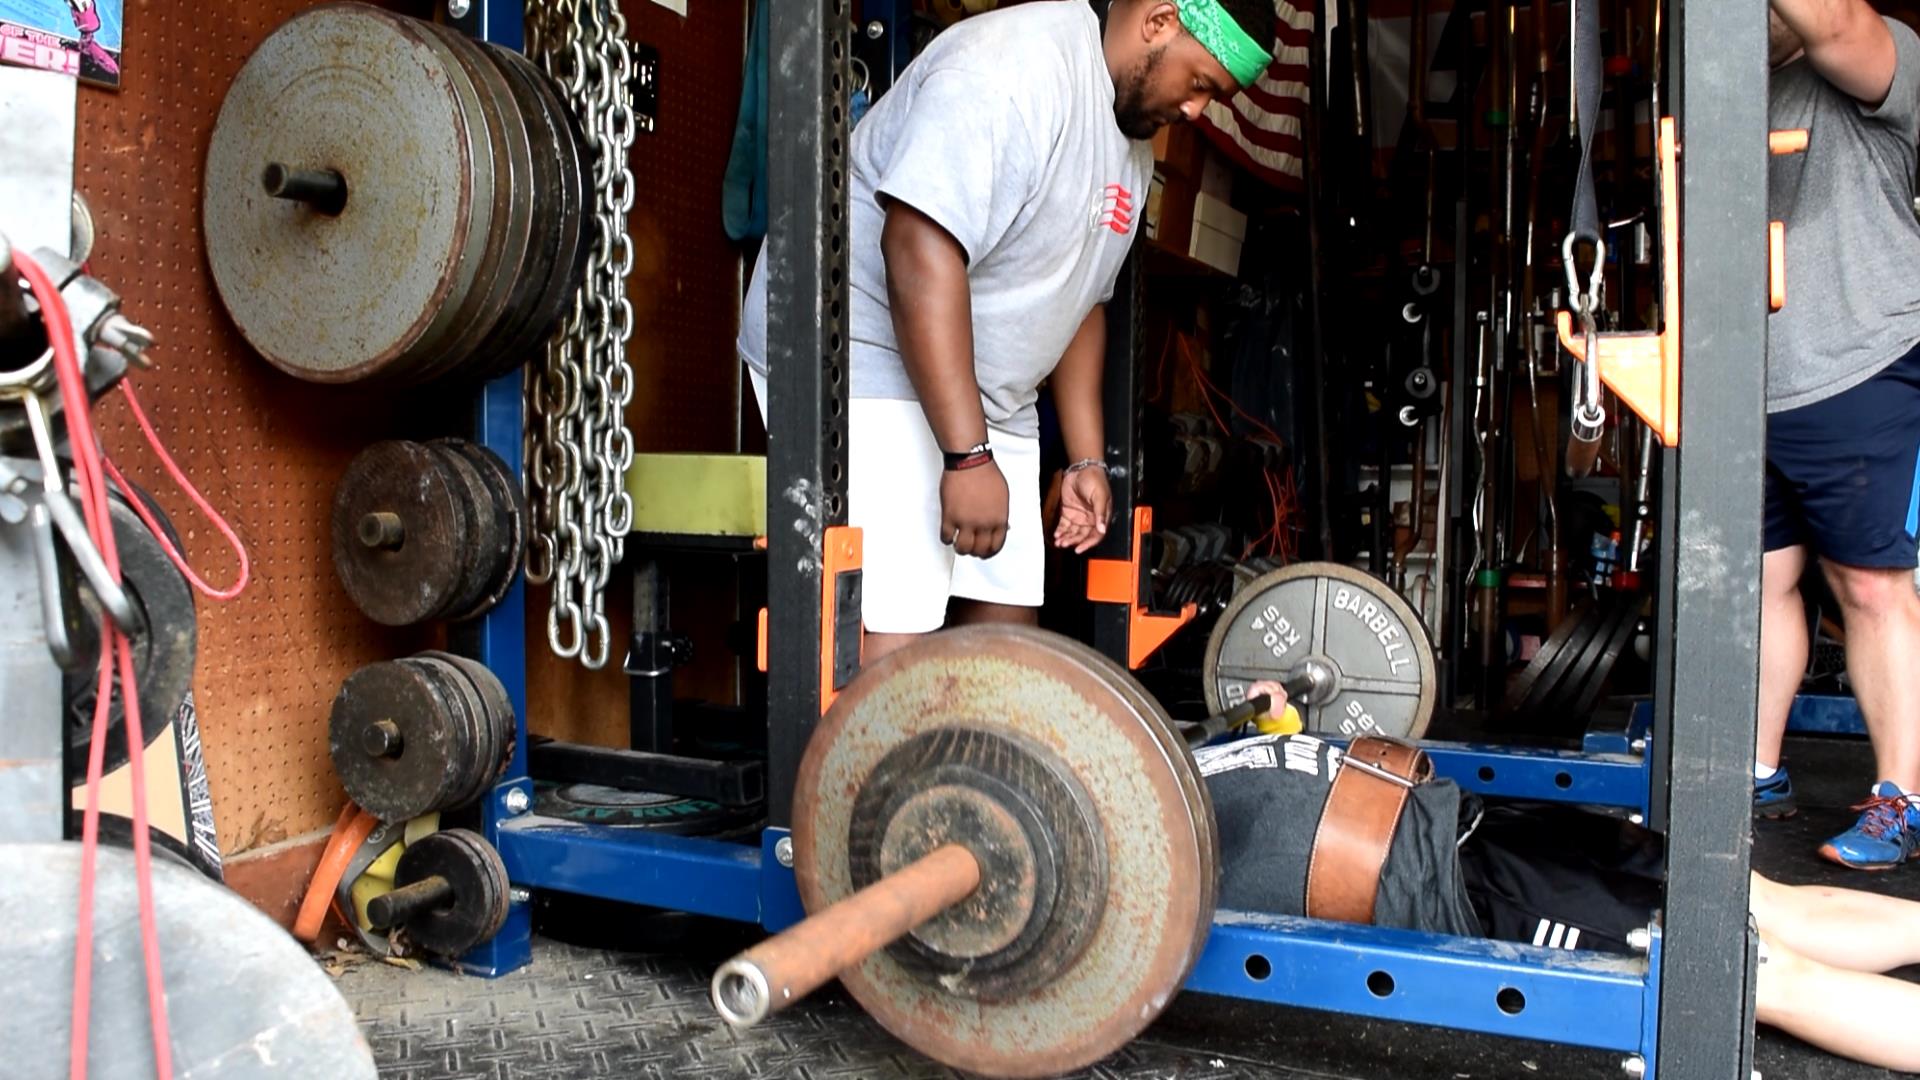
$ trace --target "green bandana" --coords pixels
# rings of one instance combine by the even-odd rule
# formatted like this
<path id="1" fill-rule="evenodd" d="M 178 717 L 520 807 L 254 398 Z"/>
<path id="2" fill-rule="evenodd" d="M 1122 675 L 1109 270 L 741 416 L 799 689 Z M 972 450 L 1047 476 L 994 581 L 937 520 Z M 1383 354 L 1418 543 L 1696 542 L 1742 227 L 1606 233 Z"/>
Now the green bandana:
<path id="1" fill-rule="evenodd" d="M 1246 34 L 1233 18 L 1214 0 L 1175 0 L 1182 24 L 1228 71 L 1242 88 L 1252 85 L 1272 62 L 1273 57 L 1261 44 Z"/>

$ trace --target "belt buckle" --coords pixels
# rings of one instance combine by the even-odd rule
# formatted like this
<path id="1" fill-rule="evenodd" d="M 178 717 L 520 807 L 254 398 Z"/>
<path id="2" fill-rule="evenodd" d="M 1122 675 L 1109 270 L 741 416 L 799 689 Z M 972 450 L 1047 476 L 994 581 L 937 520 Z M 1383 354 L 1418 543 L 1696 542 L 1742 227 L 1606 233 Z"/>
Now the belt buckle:
<path id="1" fill-rule="evenodd" d="M 1391 736 L 1375 734 L 1360 737 L 1349 744 L 1348 752 L 1342 756 L 1342 768 L 1353 767 L 1366 774 L 1410 790 L 1433 776 L 1433 768 L 1431 760 L 1416 744 Z M 1352 750 L 1364 741 L 1373 741 L 1408 750 L 1413 752 L 1412 770 L 1414 775 L 1410 777 L 1400 775 L 1380 766 L 1356 757 Z"/>

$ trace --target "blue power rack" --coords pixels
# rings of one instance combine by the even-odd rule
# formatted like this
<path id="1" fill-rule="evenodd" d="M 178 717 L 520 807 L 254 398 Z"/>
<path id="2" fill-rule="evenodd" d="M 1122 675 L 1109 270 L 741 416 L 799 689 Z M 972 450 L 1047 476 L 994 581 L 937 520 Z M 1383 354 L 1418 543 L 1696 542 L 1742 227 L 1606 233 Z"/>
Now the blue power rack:
<path id="1" fill-rule="evenodd" d="M 1659 925 L 1650 926 L 1640 956 L 1612 957 L 1394 930 L 1222 911 L 1186 987 L 1191 990 L 1250 1000 L 1619 1051 L 1629 1075 L 1652 1076 L 1660 1062 L 1671 1061 L 1668 1077 L 1745 1078 L 1752 1046 L 1722 1046 L 1719 1035 L 1751 1028 L 1751 987 L 1724 987 L 1680 1005 L 1662 999 L 1662 976 L 1676 954 Z M 465 647 L 503 680 L 519 718 L 512 764 L 480 808 L 480 828 L 501 853 L 514 887 L 510 918 L 501 934 L 461 960 L 469 972 L 498 976 L 525 964 L 530 956 L 529 890 L 553 890 L 754 923 L 774 932 L 802 919 L 785 828 L 768 828 L 759 847 L 559 821 L 527 813 L 533 793 L 527 765 L 525 587 L 518 583 Z M 1646 703 L 1625 732 L 1595 737 L 1580 755 L 1445 743 L 1428 746 L 1438 770 L 1472 792 L 1615 807 L 1659 821 L 1673 796 L 1654 787 L 1650 739 L 1656 709 Z M 823 68 L 846 63 L 844 48 L 828 45 L 829 27 L 847 24 L 848 0 L 813 0 L 775 5 L 775 54 L 822 57 Z M 1711 57 L 1761 45 L 1764 24 L 1756 10 L 1679 20 L 1696 81 L 1757 68 L 1716 66 Z M 524 420 L 520 377 L 514 374 L 486 386 L 475 404 L 475 438 L 519 471 Z M 1762 128 L 1764 113 L 1726 92 L 1689 127 L 1690 153 L 1729 155 L 1733 129 Z M 512 49 L 524 44 L 520 0 L 475 0 L 451 25 Z M 870 3 L 882 27 L 865 29 L 893 57 L 904 56 L 906 3 Z M 1663 1011 L 1716 1022 L 1678 1027 L 1686 1046 L 1663 1055 L 1658 1035 Z M 844 133 L 840 108 L 817 101 L 796 107 L 822 131 Z M 1747 363 L 1735 340 L 1710 351 L 1719 376 Z M 1735 243 L 1723 221 L 1698 236 L 1703 258 Z M 1758 568 L 1757 552 L 1715 552 L 1722 572 Z M 825 88 L 823 71 L 778 79 L 773 91 Z M 842 391 L 811 373 L 779 377 L 824 396 Z M 1688 423 L 1727 428 L 1726 418 L 1701 406 Z M 785 161 L 773 170 L 776 199 L 783 175 L 797 175 L 806 162 Z M 1745 201 L 1729 220 L 1760 219 L 1763 202 Z M 1673 618 L 1691 625 L 1713 605 L 1695 603 Z M 815 152 L 818 142 L 798 138 L 794 149 L 776 146 L 774 154 Z M 1732 495 L 1711 507 L 1724 517 L 1738 517 Z M 772 807 L 790 783 L 770 774 Z M 822 283 L 816 267 L 787 289 Z M 795 226 L 824 230 L 817 214 Z M 1720 443 L 1748 437 L 1714 429 Z M 1677 969 L 1697 980 L 1698 961 Z M 1731 757 L 1750 757 L 1732 741 Z M 1678 702 L 1674 678 L 1664 688 Z M 1744 858 L 1735 869 L 1744 888 Z"/>

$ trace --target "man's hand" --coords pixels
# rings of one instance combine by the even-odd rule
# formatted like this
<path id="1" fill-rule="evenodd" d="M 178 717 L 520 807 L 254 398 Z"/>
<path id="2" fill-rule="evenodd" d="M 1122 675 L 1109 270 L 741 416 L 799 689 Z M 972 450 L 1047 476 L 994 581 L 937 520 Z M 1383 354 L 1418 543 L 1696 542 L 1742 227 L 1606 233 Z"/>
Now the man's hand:
<path id="1" fill-rule="evenodd" d="M 1799 37 L 1809 62 L 1828 83 L 1872 109 L 1886 101 L 1897 66 L 1897 47 L 1884 21 L 1865 0 L 1771 0 L 1772 11 Z"/>
<path id="2" fill-rule="evenodd" d="M 1112 511 L 1112 498 L 1106 473 L 1103 469 L 1088 467 L 1066 476 L 1062 484 L 1059 516 L 1054 533 L 1054 543 L 1057 547 L 1071 548 L 1078 554 L 1083 554 L 1097 545 L 1105 536 Z"/>
<path id="3" fill-rule="evenodd" d="M 951 545 L 957 554 L 988 558 L 998 553 L 1004 545 L 1008 527 L 1009 493 L 1007 482 L 994 462 L 970 468 L 943 472 L 940 487 L 942 514 L 940 538 Z"/>

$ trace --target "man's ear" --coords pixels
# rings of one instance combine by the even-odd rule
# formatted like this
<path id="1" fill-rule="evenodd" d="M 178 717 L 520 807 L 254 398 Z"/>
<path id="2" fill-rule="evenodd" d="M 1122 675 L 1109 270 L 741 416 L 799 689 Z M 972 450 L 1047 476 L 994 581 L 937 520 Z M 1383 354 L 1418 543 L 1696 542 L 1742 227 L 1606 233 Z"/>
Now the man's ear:
<path id="1" fill-rule="evenodd" d="M 1143 42 L 1150 47 L 1158 47 L 1170 43 L 1182 30 L 1176 5 L 1168 0 L 1154 0 L 1146 6 L 1140 26 Z"/>

